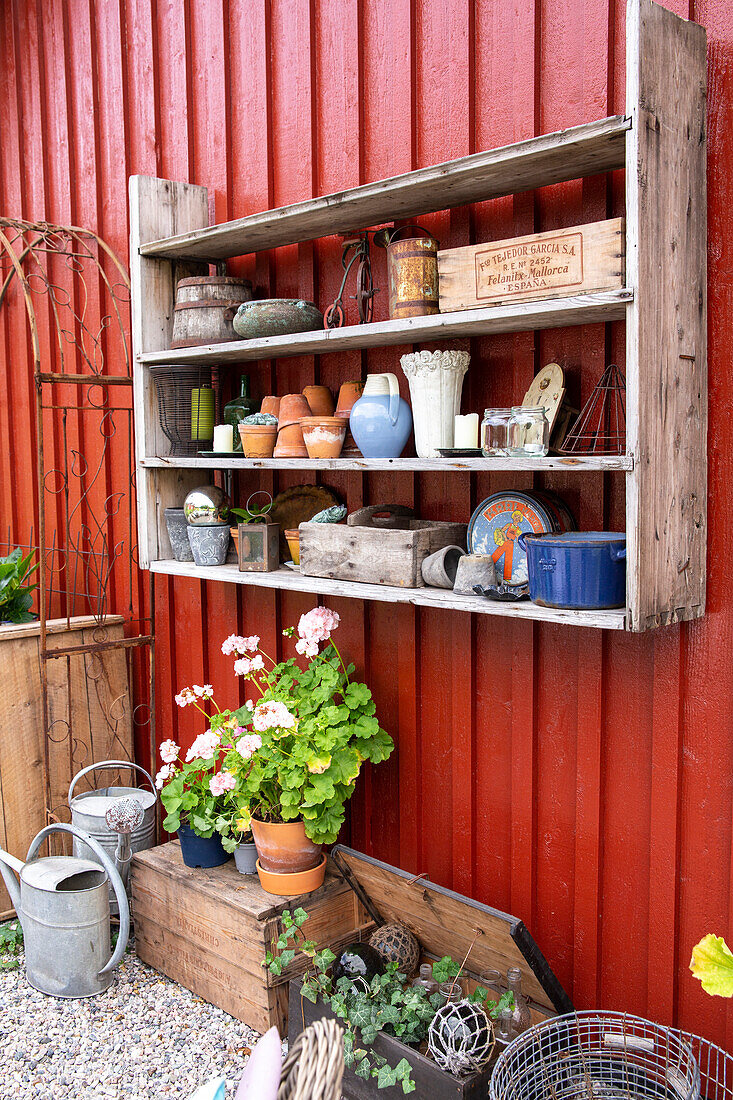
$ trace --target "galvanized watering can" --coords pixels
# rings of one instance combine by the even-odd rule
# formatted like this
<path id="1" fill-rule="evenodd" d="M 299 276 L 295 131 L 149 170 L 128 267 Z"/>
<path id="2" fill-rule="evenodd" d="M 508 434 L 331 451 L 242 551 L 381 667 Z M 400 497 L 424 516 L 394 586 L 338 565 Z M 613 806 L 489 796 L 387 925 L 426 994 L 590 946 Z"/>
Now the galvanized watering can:
<path id="1" fill-rule="evenodd" d="M 134 798 L 143 809 L 142 821 L 131 831 L 128 856 L 155 846 L 156 809 L 157 797 L 152 777 L 145 769 L 129 761 L 110 760 L 88 766 L 77 773 L 70 785 L 68 796 L 72 824 L 84 833 L 90 835 L 113 858 L 118 842 L 117 833 L 111 830 L 107 821 L 107 812 L 122 798 Z M 133 769 L 143 774 L 150 783 L 151 791 L 128 786 L 110 786 L 74 795 L 74 788 L 82 777 L 96 770 L 117 768 Z M 73 854 L 82 858 L 93 858 L 89 849 L 82 839 L 74 839 Z M 110 884 L 110 902 L 112 914 L 117 912 L 116 902 Z"/>
<path id="2" fill-rule="evenodd" d="M 72 825 L 58 824 L 43 828 L 31 843 L 25 863 L 0 849 L 0 869 L 23 930 L 26 975 L 30 984 L 39 991 L 56 997 L 79 998 L 101 993 L 110 985 L 114 970 L 123 956 L 129 935 L 130 917 L 128 901 L 121 878 L 104 849 L 92 838 L 84 835 Z M 65 856 L 36 857 L 41 844 L 52 832 L 66 832 L 83 841 L 94 856 L 94 860 Z M 120 916 L 119 934 L 114 953 L 110 952 L 110 920 L 109 885 L 114 888 Z M 19 874 L 20 886 L 12 872 Z"/>

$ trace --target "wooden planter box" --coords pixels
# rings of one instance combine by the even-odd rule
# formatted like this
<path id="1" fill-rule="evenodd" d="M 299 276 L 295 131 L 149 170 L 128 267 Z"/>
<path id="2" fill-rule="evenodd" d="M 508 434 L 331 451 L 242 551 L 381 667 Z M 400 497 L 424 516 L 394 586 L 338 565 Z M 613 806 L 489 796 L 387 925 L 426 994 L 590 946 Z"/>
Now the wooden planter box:
<path id="1" fill-rule="evenodd" d="M 190 869 L 183 864 L 178 840 L 135 855 L 132 862 L 132 900 L 136 950 L 141 960 L 262 1033 L 275 1024 L 283 1035 L 287 1032 L 288 980 L 304 972 L 304 960 L 297 958 L 276 978 L 262 964 L 266 952 L 278 937 L 282 911 L 302 905 L 309 912 L 308 937 L 337 950 L 354 939 L 356 929 L 365 931 L 371 926 L 355 894 L 329 866 L 323 887 L 310 894 L 283 899 L 262 891 L 257 876 L 243 876 L 237 871 L 233 860 L 213 869 Z"/>
<path id="2" fill-rule="evenodd" d="M 427 959 L 449 955 L 460 962 L 471 948 L 465 971 L 473 986 L 482 972 L 494 967 L 504 973 L 509 966 L 520 966 L 523 977 L 523 991 L 528 999 L 533 1022 L 573 1010 L 572 1003 L 524 924 L 514 917 L 340 845 L 331 852 L 334 865 L 341 871 L 362 903 L 364 909 L 376 922 L 401 920 L 417 935 Z M 481 1073 L 458 1078 L 440 1069 L 435 1062 L 393 1037 L 380 1032 L 372 1049 L 394 1066 L 404 1057 L 410 1063 L 417 1088 L 415 1096 L 464 1100 L 485 1099 L 492 1067 L 486 1067 Z M 300 996 L 301 981 L 291 981 L 289 1042 L 315 1019 L 332 1015 L 327 1005 L 314 1005 Z M 342 1088 L 344 1100 L 362 1100 L 373 1097 L 395 1100 L 404 1095 L 400 1085 L 378 1090 L 374 1080 L 366 1081 L 347 1068 Z"/>

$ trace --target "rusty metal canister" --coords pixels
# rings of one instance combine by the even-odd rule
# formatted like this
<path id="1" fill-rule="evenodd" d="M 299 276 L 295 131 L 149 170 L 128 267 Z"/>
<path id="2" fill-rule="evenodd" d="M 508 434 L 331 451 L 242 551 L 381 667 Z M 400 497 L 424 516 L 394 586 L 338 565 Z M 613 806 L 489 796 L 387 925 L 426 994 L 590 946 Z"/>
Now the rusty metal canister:
<path id="1" fill-rule="evenodd" d="M 417 226 L 404 226 L 394 232 L 387 247 L 387 259 L 389 294 L 389 316 L 395 319 L 439 313 L 437 252 L 439 243 L 426 231 Z M 421 229 L 427 236 L 396 240 L 396 235 L 407 229 Z"/>

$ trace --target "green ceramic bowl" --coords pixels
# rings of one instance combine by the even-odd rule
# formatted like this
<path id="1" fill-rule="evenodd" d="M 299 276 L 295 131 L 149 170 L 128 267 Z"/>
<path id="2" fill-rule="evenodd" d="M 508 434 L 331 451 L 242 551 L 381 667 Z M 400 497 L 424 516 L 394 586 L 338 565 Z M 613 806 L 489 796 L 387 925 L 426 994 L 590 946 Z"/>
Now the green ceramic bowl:
<path id="1" fill-rule="evenodd" d="M 322 329 L 324 325 L 323 315 L 313 303 L 297 299 L 266 299 L 246 302 L 241 305 L 234 318 L 233 325 L 236 333 L 243 339 L 253 339 L 291 334 Z"/>

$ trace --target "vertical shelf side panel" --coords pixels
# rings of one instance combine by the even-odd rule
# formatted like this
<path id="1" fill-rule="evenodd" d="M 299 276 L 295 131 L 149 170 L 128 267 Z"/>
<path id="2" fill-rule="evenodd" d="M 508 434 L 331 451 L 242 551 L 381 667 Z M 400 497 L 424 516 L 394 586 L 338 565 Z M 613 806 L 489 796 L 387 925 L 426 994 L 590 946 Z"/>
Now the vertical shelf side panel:
<path id="1" fill-rule="evenodd" d="M 633 122 L 627 138 L 626 195 L 627 215 L 627 279 L 635 294 L 627 312 L 627 446 L 634 458 L 634 471 L 627 476 L 627 595 L 629 628 L 636 631 L 703 615 L 705 607 L 707 495 L 706 138 L 706 30 L 647 0 L 629 0 L 627 11 L 627 111 Z"/>
<path id="2" fill-rule="evenodd" d="M 129 179 L 131 304 L 134 363 L 133 372 L 137 478 L 139 566 L 146 569 L 152 560 L 173 557 L 163 516 L 165 507 L 179 505 L 186 492 L 200 481 L 201 475 L 196 471 L 146 469 L 140 465 L 140 458 L 167 454 L 170 446 L 160 427 L 153 382 L 149 371 L 137 362 L 138 354 L 168 349 L 171 343 L 176 283 L 187 274 L 206 273 L 206 265 L 178 265 L 167 260 L 158 260 L 140 256 L 139 246 L 160 237 L 208 226 L 208 191 L 203 187 L 138 175 Z"/>

